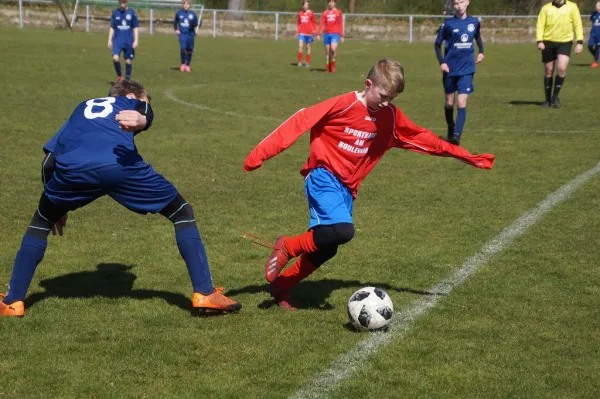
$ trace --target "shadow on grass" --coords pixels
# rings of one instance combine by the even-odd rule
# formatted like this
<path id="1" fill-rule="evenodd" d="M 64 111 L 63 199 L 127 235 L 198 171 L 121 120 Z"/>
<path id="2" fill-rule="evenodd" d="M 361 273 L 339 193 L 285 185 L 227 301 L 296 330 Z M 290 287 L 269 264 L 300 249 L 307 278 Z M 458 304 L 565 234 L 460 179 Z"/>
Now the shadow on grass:
<path id="1" fill-rule="evenodd" d="M 430 295 L 436 295 L 435 293 L 408 288 L 392 286 L 386 283 L 364 282 L 356 280 L 325 279 L 314 281 L 302 281 L 297 286 L 292 289 L 292 305 L 301 309 L 308 309 L 331 310 L 335 308 L 327 300 L 333 291 L 346 288 L 354 288 L 358 289 L 362 287 L 371 286 L 379 287 L 389 292 L 394 291 L 404 293 L 408 293 L 425 296 Z M 250 285 L 237 289 L 228 290 L 227 295 L 232 296 L 240 294 L 249 294 L 268 293 L 268 283 L 261 285 Z M 267 309 L 275 305 L 274 299 L 267 299 L 257 306 L 262 309 Z"/>
<path id="2" fill-rule="evenodd" d="M 130 270 L 134 267 L 115 263 L 103 263 L 97 265 L 97 271 L 91 271 L 72 273 L 48 279 L 42 280 L 39 285 L 46 290 L 41 293 L 35 293 L 27 297 L 25 301 L 26 307 L 30 307 L 39 302 L 51 297 L 64 298 L 90 298 L 99 296 L 109 298 L 126 298 L 143 299 L 160 298 L 172 305 L 195 314 L 191 304 L 191 299 L 180 294 L 164 291 L 141 289 L 133 289 L 133 283 L 137 277 Z"/>
<path id="3" fill-rule="evenodd" d="M 527 101 L 517 100 L 513 100 L 508 102 L 510 103 L 508 104 L 515 105 L 529 105 L 540 106 L 544 104 L 544 102 L 542 101 Z"/>

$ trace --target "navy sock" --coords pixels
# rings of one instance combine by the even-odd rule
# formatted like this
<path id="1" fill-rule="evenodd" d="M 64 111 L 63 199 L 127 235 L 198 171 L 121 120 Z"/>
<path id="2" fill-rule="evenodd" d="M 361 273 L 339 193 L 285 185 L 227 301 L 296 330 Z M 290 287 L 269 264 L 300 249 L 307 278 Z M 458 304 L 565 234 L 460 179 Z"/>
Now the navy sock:
<path id="1" fill-rule="evenodd" d="M 26 234 L 23 238 L 20 249 L 17 253 L 15 260 L 12 274 L 7 295 L 3 302 L 9 304 L 18 301 L 24 300 L 28 289 L 31 282 L 37 266 L 43 258 L 47 244 L 47 240 L 42 240 Z"/>
<path id="2" fill-rule="evenodd" d="M 210 271 L 204 245 L 202 241 L 197 227 L 193 226 L 176 232 L 176 241 L 181 255 L 186 263 L 193 287 L 194 291 L 203 294 L 209 294 L 214 292 Z"/>
<path id="3" fill-rule="evenodd" d="M 187 52 L 186 64 L 189 66 L 191 63 L 192 56 L 192 52 L 190 51 Z"/>
<path id="4" fill-rule="evenodd" d="M 591 45 L 588 45 L 588 49 L 593 56 L 595 56 L 595 46 Z"/>
<path id="5" fill-rule="evenodd" d="M 185 51 L 181 50 L 183 51 L 180 51 L 181 64 L 185 64 L 187 56 Z"/>
<path id="6" fill-rule="evenodd" d="M 466 119 L 466 108 L 462 108 L 458 107 L 457 109 L 456 130 L 456 135 L 461 136 L 463 131 Z"/>
<path id="7" fill-rule="evenodd" d="M 600 55 L 600 46 L 596 46 L 598 47 L 595 47 L 594 57 L 594 61 L 597 62 L 598 62 Z"/>
<path id="8" fill-rule="evenodd" d="M 128 81 L 131 77 L 132 69 L 132 65 L 131 63 L 127 63 L 126 66 L 126 73 L 125 77 Z"/>
<path id="9" fill-rule="evenodd" d="M 557 97 L 563 85 L 566 76 L 564 77 L 556 76 L 555 80 L 554 87 L 553 97 Z"/>
<path id="10" fill-rule="evenodd" d="M 546 101 L 549 102 L 551 101 L 552 89 L 552 77 L 544 77 L 544 84 Z"/>
<path id="11" fill-rule="evenodd" d="M 452 107 L 445 106 L 445 115 L 446 121 L 448 126 L 452 126 L 453 128 L 454 124 L 455 126 L 453 112 L 454 114 L 454 108 Z"/>
<path id="12" fill-rule="evenodd" d="M 114 62 L 114 66 L 117 76 L 122 76 L 121 67 L 121 65 L 119 61 L 115 61 L 117 62 Z"/>

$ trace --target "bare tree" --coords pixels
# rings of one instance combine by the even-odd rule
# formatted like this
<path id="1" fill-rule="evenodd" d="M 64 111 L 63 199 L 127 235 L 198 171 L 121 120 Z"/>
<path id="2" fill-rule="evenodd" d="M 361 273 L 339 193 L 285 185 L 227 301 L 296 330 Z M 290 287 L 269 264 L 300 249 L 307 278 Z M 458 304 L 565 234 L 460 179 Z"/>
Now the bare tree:
<path id="1" fill-rule="evenodd" d="M 348 7 L 348 12 L 351 13 L 355 13 L 356 9 L 356 0 L 349 0 Z"/>
<path id="2" fill-rule="evenodd" d="M 245 0 L 228 0 L 228 10 L 234 11 L 245 10 Z M 243 13 L 237 12 L 232 12 L 228 13 L 228 19 L 234 19 L 239 20 L 243 19 Z"/>

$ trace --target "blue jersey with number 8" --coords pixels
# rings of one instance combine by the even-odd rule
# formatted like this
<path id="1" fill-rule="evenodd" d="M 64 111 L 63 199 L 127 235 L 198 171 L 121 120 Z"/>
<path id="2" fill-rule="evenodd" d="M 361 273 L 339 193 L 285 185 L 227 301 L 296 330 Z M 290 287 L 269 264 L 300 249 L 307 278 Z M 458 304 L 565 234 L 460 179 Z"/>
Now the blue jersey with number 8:
<path id="1" fill-rule="evenodd" d="M 79 104 L 75 109 L 68 120 L 44 147 L 44 151 L 54 153 L 56 160 L 57 169 L 64 171 L 85 171 L 117 164 L 131 166 L 143 161 L 134 143 L 134 133 L 128 132 L 119 127 L 119 123 L 115 118 L 118 113 L 123 110 L 138 110 L 143 112 L 149 105 L 142 101 L 125 97 L 106 97 L 87 100 Z M 151 123 L 149 119 L 147 127 Z"/>

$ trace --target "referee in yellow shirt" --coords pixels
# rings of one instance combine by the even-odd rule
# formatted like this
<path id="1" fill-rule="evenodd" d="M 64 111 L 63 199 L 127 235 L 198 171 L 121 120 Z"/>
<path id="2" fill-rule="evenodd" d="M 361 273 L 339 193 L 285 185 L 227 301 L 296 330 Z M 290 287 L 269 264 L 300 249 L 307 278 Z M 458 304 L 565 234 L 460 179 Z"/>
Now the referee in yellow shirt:
<path id="1" fill-rule="evenodd" d="M 580 54 L 583 49 L 583 30 L 581 17 L 577 4 L 567 0 L 555 0 L 543 6 L 538 16 L 536 34 L 537 48 L 542 51 L 542 61 L 545 66 L 544 88 L 546 97 L 543 106 L 560 108 L 561 106 L 558 96 L 565 79 L 567 67 L 569 63 L 574 35 L 577 42 L 575 49 L 575 54 Z M 554 84 L 554 90 L 552 94 L 552 83 L 555 61 L 557 65 L 557 74 Z"/>

